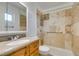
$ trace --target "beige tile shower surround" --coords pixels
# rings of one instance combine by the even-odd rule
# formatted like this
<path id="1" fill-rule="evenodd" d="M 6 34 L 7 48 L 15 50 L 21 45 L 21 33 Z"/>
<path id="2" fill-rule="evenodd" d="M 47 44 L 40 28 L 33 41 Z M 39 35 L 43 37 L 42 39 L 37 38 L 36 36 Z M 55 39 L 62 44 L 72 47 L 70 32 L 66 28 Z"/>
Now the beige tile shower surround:
<path id="1" fill-rule="evenodd" d="M 44 35 L 44 44 L 56 47 L 63 48 L 71 50 L 77 55 L 79 55 L 79 6 L 78 5 L 76 6 L 72 6 L 72 8 L 66 9 L 61 11 L 55 12 L 51 11 L 53 12 L 49 13 L 50 17 L 49 16 L 49 20 L 45 20 L 44 23 L 43 29 Z M 72 27 L 69 27 L 72 29 L 68 29 L 69 31 L 67 34 L 66 28 L 67 25 Z"/>

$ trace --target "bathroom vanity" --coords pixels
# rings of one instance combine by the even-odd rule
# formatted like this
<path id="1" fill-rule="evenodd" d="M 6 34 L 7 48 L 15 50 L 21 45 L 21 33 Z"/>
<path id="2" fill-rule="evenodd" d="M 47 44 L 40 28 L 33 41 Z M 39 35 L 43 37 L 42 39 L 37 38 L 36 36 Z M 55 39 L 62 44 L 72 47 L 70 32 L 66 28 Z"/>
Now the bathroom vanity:
<path id="1" fill-rule="evenodd" d="M 17 50 L 10 54 L 8 55 L 13 56 L 38 56 L 39 54 L 39 40 L 37 40 L 29 44 L 24 47 L 20 48 L 22 49 Z"/>
<path id="2" fill-rule="evenodd" d="M 8 56 L 39 56 L 39 39 L 37 38 L 32 38 L 34 37 L 27 39 L 29 38 L 22 38 L 15 41 L 8 41 L 0 43 L 0 55 L 5 56 L 3 55 Z"/>

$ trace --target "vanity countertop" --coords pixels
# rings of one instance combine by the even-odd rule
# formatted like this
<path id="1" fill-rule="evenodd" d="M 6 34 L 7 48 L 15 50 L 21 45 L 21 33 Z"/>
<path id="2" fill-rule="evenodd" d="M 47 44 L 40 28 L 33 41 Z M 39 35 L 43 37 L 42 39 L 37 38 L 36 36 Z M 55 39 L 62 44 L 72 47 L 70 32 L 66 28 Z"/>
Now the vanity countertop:
<path id="1" fill-rule="evenodd" d="M 15 40 L 8 41 L 0 42 L 0 55 L 5 56 L 3 55 L 7 55 L 17 50 L 26 46 L 34 41 L 39 40 L 40 39 L 36 37 L 23 37 L 25 38 L 21 38 L 14 41 Z M 13 41 L 14 43 L 12 46 Z M 19 43 L 20 41 L 21 43 Z M 22 41 L 23 41 L 24 42 L 22 42 Z M 16 44 L 16 42 L 17 42 L 17 43 Z M 18 43 L 20 44 L 17 44 Z"/>

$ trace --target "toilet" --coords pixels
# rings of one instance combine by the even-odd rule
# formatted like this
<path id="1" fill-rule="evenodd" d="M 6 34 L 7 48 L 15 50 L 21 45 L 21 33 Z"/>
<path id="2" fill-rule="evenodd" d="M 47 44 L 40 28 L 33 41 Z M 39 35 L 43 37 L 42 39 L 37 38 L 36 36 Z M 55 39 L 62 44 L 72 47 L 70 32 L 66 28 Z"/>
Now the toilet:
<path id="1" fill-rule="evenodd" d="M 48 46 L 44 45 L 43 45 L 39 47 L 39 51 L 40 55 L 44 56 L 48 56 L 49 54 L 49 52 L 50 48 Z"/>

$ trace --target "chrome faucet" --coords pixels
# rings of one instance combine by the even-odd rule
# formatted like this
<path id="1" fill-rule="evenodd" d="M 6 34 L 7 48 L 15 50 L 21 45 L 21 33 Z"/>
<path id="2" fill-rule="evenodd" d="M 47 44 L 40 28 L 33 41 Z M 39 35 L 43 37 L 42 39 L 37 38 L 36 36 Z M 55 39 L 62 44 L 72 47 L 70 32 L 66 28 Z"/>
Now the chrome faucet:
<path id="1" fill-rule="evenodd" d="M 15 36 L 11 36 L 11 40 L 16 40 L 20 37 L 17 35 L 13 35 Z"/>

